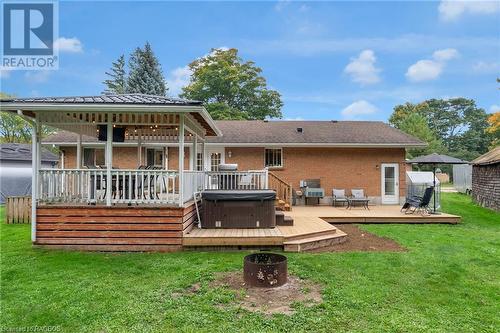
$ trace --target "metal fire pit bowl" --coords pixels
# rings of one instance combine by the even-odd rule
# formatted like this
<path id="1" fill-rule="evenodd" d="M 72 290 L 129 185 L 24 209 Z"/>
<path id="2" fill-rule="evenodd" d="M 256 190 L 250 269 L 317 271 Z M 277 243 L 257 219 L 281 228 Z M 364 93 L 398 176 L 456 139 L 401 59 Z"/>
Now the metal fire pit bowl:
<path id="1" fill-rule="evenodd" d="M 244 280 L 247 285 L 255 287 L 263 287 L 270 288 L 284 285 L 287 281 L 287 257 L 283 255 L 271 253 L 256 253 L 245 256 L 244 261 Z"/>

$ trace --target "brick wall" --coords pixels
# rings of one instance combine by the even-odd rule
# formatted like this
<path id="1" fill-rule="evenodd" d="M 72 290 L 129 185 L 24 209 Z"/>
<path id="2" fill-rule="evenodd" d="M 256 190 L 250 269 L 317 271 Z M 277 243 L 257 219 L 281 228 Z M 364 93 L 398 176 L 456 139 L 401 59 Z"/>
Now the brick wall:
<path id="1" fill-rule="evenodd" d="M 369 148 L 365 149 L 339 148 L 283 148 L 284 167 L 277 169 L 271 169 L 271 171 L 286 181 L 291 183 L 293 188 L 298 189 L 300 179 L 320 178 L 322 187 L 326 190 L 326 195 L 330 196 L 332 188 L 342 188 L 349 189 L 363 187 L 368 196 L 381 196 L 381 175 L 380 164 L 385 163 L 399 163 L 399 183 L 400 197 L 405 195 L 405 150 L 401 148 Z M 256 169 L 262 169 L 264 165 L 264 148 L 226 148 L 226 163 L 238 163 L 239 170 Z M 227 156 L 230 150 L 232 157 Z"/>
<path id="2" fill-rule="evenodd" d="M 475 202 L 482 206 L 490 208 L 495 210 L 500 211 L 500 163 L 489 165 L 474 165 L 472 169 L 472 197 Z"/>
<path id="3" fill-rule="evenodd" d="M 298 189 L 300 180 L 319 178 L 327 196 L 331 195 L 332 188 L 344 188 L 348 190 L 355 188 L 363 188 L 368 196 L 377 197 L 381 196 L 381 175 L 380 164 L 385 163 L 399 163 L 399 190 L 400 197 L 405 196 L 405 171 L 407 167 L 405 163 L 405 150 L 401 148 L 366 148 L 362 149 L 344 148 L 283 148 L 284 167 L 277 169 L 271 169 L 271 171 L 286 181 L 291 183 L 293 188 Z M 240 170 L 259 170 L 264 168 L 264 147 L 226 147 L 225 163 L 237 163 Z M 115 147 L 113 151 L 113 166 L 120 168 L 137 168 L 137 148 Z M 168 169 L 175 171 L 178 167 L 178 149 L 170 147 L 168 151 Z M 76 148 L 65 148 L 65 168 L 75 168 Z M 185 169 L 189 169 L 189 149 L 185 148 Z M 231 157 L 228 156 L 231 150 Z"/>

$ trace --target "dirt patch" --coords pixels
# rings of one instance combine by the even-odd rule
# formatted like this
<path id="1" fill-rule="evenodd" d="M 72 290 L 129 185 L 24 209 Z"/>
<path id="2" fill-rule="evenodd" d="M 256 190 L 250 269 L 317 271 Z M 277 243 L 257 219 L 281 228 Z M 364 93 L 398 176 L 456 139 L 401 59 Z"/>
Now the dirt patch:
<path id="1" fill-rule="evenodd" d="M 320 285 L 289 275 L 288 281 L 285 285 L 274 288 L 266 288 L 250 287 L 245 284 L 242 272 L 232 272 L 219 275 L 210 285 L 212 287 L 226 287 L 236 291 L 236 300 L 239 306 L 249 311 L 271 315 L 277 313 L 291 315 L 295 310 L 291 307 L 294 302 L 300 302 L 307 306 L 311 306 L 322 302 L 321 289 Z"/>
<path id="2" fill-rule="evenodd" d="M 378 236 L 360 229 L 358 226 L 351 224 L 334 224 L 335 227 L 347 233 L 347 240 L 342 243 L 330 246 L 310 250 L 306 252 L 334 252 L 369 251 L 377 252 L 378 251 L 399 252 L 406 251 L 406 249 L 392 239 Z"/>

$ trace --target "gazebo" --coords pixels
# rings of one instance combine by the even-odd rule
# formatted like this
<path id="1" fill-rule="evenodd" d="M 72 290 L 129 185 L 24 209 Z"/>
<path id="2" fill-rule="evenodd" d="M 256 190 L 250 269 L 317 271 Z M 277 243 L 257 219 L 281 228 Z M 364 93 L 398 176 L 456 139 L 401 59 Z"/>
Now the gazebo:
<path id="1" fill-rule="evenodd" d="M 169 246 L 178 245 L 183 231 L 194 221 L 193 210 L 194 193 L 206 188 L 207 172 L 185 169 L 184 146 L 191 145 L 190 166 L 196 165 L 196 158 L 205 152 L 205 137 L 210 136 L 220 136 L 221 133 L 201 102 L 140 94 L 29 98 L 14 98 L 1 100 L 0 110 L 16 114 L 25 119 L 33 126 L 32 143 L 33 158 L 32 197 L 32 241 L 36 244 L 55 244 L 59 246 L 80 244 L 91 245 L 105 245 L 107 249 L 120 249 L 121 245 L 139 244 L 146 247 L 156 245 Z M 118 169 L 113 166 L 113 147 L 124 142 L 136 144 L 139 153 L 143 144 L 165 145 L 174 143 L 178 148 L 178 170 L 143 167 L 140 152 L 136 169 Z M 72 169 L 47 169 L 41 167 L 41 126 L 47 126 L 72 132 L 78 134 L 76 167 Z M 94 137 L 105 144 L 105 167 L 82 167 L 82 136 Z M 152 225 L 116 226 L 120 230 L 138 230 L 130 233 L 130 239 L 113 238 L 113 231 L 99 229 L 100 223 L 152 223 L 152 217 L 167 224 L 146 235 Z M 265 188 L 264 177 L 268 175 L 263 172 L 253 172 L 259 183 L 258 188 Z M 55 222 L 69 222 L 63 231 Z M 82 242 L 82 237 L 95 237 L 92 241 Z M 139 236 L 142 243 L 136 243 Z"/>

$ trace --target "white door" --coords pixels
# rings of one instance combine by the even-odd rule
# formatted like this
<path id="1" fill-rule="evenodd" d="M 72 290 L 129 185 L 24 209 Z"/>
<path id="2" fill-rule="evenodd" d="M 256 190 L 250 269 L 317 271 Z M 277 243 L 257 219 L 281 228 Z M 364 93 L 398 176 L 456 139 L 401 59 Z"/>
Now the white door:
<path id="1" fill-rule="evenodd" d="M 206 154 L 204 164 L 204 170 L 207 171 L 218 171 L 219 164 L 224 164 L 225 158 L 225 152 L 224 147 L 209 147 L 211 148 L 206 148 Z"/>
<path id="2" fill-rule="evenodd" d="M 399 204 L 399 167 L 397 163 L 390 163 L 386 164 L 381 164 L 381 177 L 382 199 L 382 204 Z"/>

